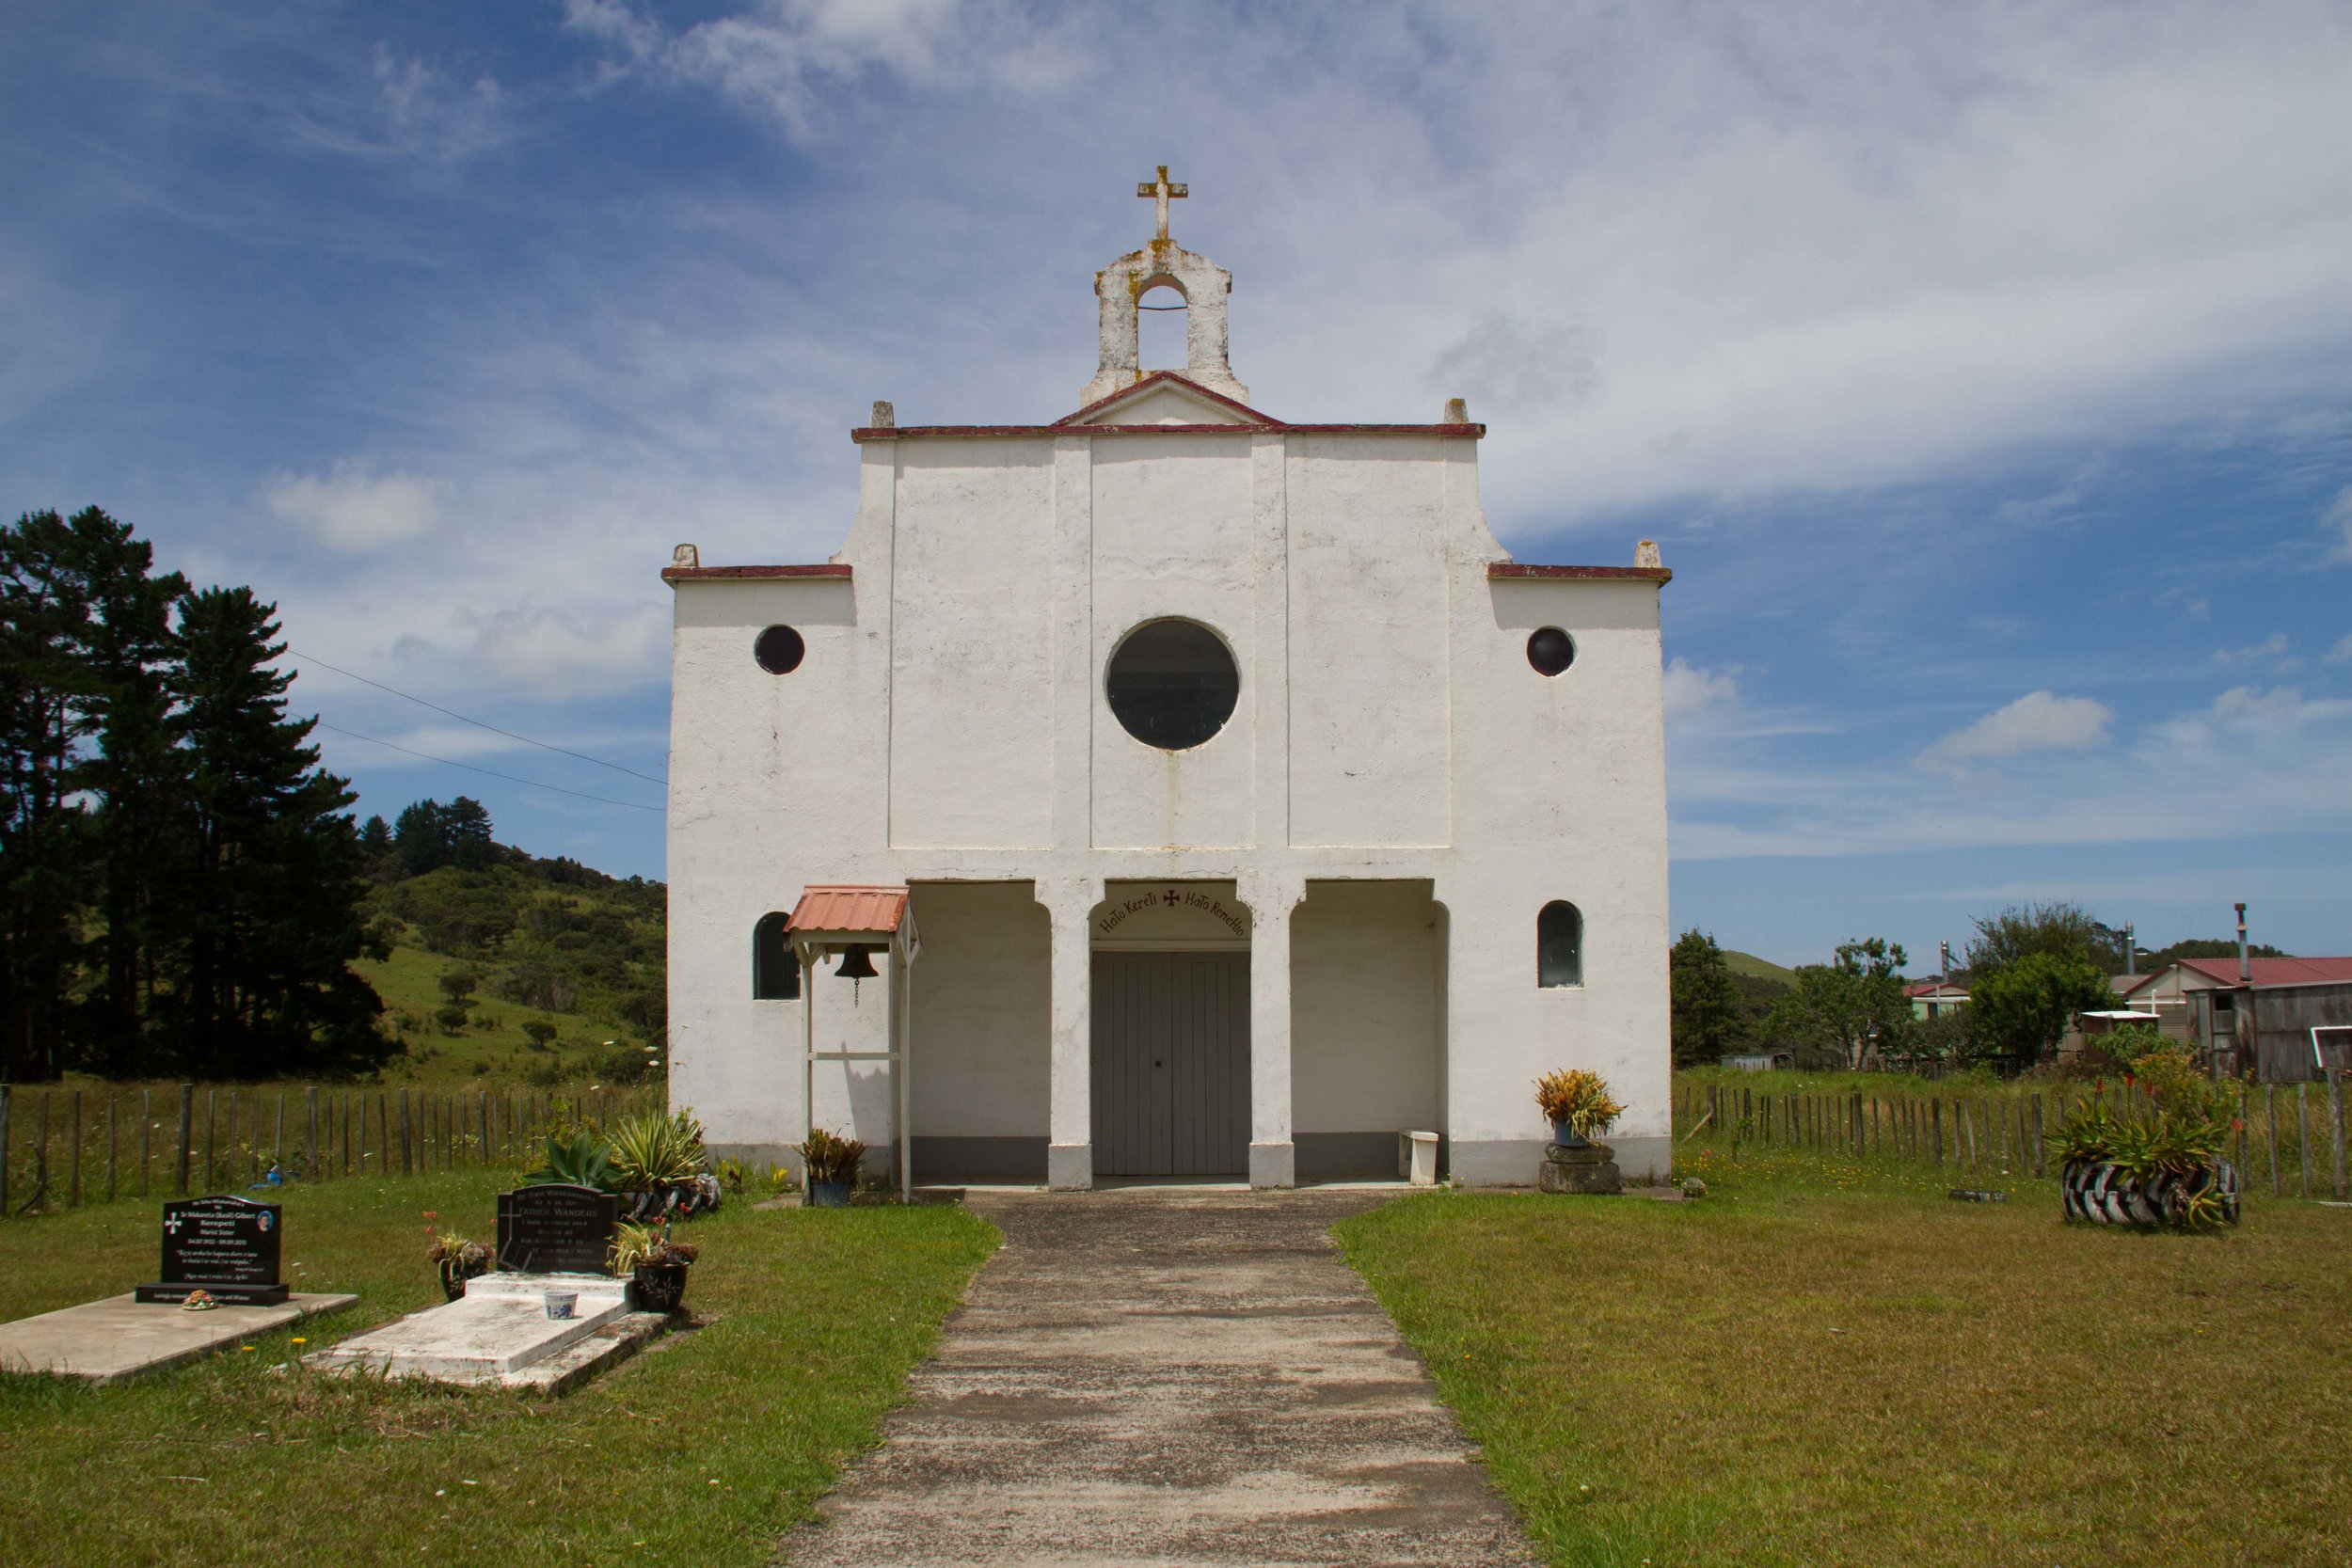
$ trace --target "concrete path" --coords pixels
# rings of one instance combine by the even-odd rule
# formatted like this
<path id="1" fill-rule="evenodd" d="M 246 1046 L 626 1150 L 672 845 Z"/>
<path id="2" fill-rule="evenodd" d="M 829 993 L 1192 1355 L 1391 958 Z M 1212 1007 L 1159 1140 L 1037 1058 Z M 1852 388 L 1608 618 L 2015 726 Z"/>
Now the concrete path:
<path id="1" fill-rule="evenodd" d="M 1524 1565 L 1534 1562 L 1513 1513 L 1495 1493 L 1418 1360 L 1326 1234 L 1330 1224 L 1392 1195 L 1361 1191 L 1180 1191 L 975 1195 L 971 1205 L 1008 1237 L 945 1329 L 936 1357 L 913 1375 L 914 1402 L 887 1420 L 884 1446 L 853 1465 L 814 1520 L 786 1542 L 785 1560 L 801 1568 L 948 1564 Z"/>

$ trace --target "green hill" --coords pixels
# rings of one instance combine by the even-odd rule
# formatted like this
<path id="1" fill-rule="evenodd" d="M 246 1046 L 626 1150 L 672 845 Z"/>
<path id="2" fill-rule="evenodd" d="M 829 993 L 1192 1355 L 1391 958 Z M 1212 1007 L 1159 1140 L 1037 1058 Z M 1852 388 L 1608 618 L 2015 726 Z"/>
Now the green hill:
<path id="1" fill-rule="evenodd" d="M 1743 952 L 1725 949 L 1723 954 L 1727 966 L 1734 974 L 1787 986 L 1795 984 L 1795 974 L 1793 970 Z"/>
<path id="2" fill-rule="evenodd" d="M 368 904 L 372 930 L 389 946 L 389 958 L 354 965 L 386 1002 L 385 1029 L 402 1041 L 405 1052 L 386 1066 L 389 1079 L 424 1083 L 631 1081 L 646 1075 L 666 1042 L 666 887 L 641 878 L 614 879 L 565 859 L 543 860 L 508 847 L 489 846 L 488 863 L 470 868 L 450 865 L 405 876 L 396 855 L 379 855 Z M 442 983 L 445 976 L 472 977 L 456 1001 Z"/>

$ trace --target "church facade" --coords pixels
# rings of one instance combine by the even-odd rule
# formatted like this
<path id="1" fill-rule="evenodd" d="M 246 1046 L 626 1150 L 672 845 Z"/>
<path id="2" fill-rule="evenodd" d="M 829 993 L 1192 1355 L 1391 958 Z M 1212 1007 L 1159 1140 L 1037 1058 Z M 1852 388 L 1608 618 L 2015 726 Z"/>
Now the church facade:
<path id="1" fill-rule="evenodd" d="M 1597 1069 L 1629 1108 L 1611 1138 L 1628 1176 L 1668 1168 L 1668 920 L 1659 592 L 1669 577 L 1646 544 L 1630 565 L 1519 564 L 1486 528 L 1476 487 L 1480 426 L 1454 402 L 1435 423 L 1297 424 L 1257 410 L 1229 363 L 1225 271 L 1168 239 L 1164 168 L 1158 238 L 1097 275 L 1100 361 L 1073 413 L 1044 425 L 899 426 L 887 404 L 853 433 L 862 485 L 845 547 L 821 564 L 704 564 L 691 545 L 676 551 L 670 804 L 670 1098 L 699 1115 L 714 1148 L 781 1162 L 811 1123 L 866 1141 L 878 1166 L 906 1151 L 915 1180 L 1087 1185 L 1125 1178 L 1235 1178 L 1260 1186 L 1396 1174 L 1400 1132 L 1437 1132 L 1445 1170 L 1470 1184 L 1532 1184 L 1547 1140 L 1532 1081 L 1554 1067 Z M 893 952 L 794 951 L 791 913 L 818 889 L 906 891 Z M 1146 372 L 1137 361 L 1138 302 L 1165 286 L 1187 306 L 1186 368 Z"/>

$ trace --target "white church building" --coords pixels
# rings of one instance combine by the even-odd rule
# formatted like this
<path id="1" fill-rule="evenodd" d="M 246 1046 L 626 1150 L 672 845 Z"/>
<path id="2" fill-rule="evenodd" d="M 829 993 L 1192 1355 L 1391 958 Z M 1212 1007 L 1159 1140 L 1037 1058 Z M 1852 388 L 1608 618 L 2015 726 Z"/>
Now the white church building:
<path id="1" fill-rule="evenodd" d="M 844 548 L 821 564 L 704 564 L 691 545 L 676 550 L 668 844 L 671 1101 L 698 1114 L 715 1149 L 782 1162 L 811 1124 L 865 1140 L 873 1167 L 930 1180 L 1089 1186 L 1126 1179 L 1232 1179 L 1263 1187 L 1397 1174 L 1400 1132 L 1438 1132 L 1443 1169 L 1468 1184 L 1533 1184 L 1548 1137 L 1532 1083 L 1555 1067 L 1597 1069 L 1629 1108 L 1610 1138 L 1629 1177 L 1666 1173 L 1670 1149 L 1667 860 L 1658 557 L 1645 543 L 1630 565 L 1522 564 L 1499 546 L 1478 499 L 1478 425 L 1456 400 L 1435 423 L 1295 423 L 1257 409 L 1228 362 L 1229 272 L 1168 238 L 1166 168 L 1159 172 L 1158 237 L 1097 274 L 1100 363 L 1071 413 L 1047 424 L 901 426 L 884 403 L 854 432 L 861 490 Z M 1157 288 L 1186 307 L 1186 367 L 1141 369 L 1137 308 Z"/>

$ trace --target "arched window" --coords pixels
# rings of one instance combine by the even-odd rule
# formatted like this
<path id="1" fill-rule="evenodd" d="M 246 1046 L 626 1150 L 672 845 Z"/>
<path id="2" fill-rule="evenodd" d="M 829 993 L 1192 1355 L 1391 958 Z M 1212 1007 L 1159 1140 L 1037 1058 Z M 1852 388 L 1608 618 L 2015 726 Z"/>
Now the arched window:
<path id="1" fill-rule="evenodd" d="M 1563 901 L 1553 901 L 1543 907 L 1538 919 L 1538 987 L 1574 987 L 1582 985 L 1581 958 L 1582 918 L 1575 905 Z"/>
<path id="2" fill-rule="evenodd" d="M 789 915 L 771 911 L 755 924 L 754 948 L 754 1000 L 797 1000 L 801 995 L 800 965 L 787 935 Z"/>

